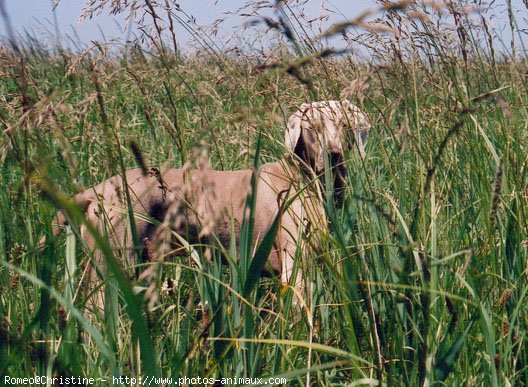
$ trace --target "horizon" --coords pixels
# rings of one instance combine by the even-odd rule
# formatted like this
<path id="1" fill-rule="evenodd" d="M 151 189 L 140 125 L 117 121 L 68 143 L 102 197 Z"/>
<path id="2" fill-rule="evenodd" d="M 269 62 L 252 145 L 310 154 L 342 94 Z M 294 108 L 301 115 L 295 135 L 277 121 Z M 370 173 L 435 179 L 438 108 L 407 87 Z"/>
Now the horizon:
<path id="1" fill-rule="evenodd" d="M 14 33 L 17 39 L 35 40 L 47 47 L 58 47 L 77 50 L 82 50 L 93 42 L 114 43 L 120 44 L 138 39 L 141 34 L 137 30 L 137 20 L 126 21 L 123 14 L 109 15 L 107 10 L 91 19 L 81 20 L 83 8 L 88 7 L 88 0 L 72 0 L 65 2 L 54 0 L 43 1 L 25 0 L 10 1 L 0 0 L 4 3 L 5 9 Z M 237 15 L 235 11 L 245 4 L 251 4 L 242 0 L 224 1 L 198 1 L 184 0 L 179 2 L 182 10 L 196 21 L 195 28 L 209 28 L 217 19 L 223 19 L 217 34 L 204 34 L 216 46 L 223 48 L 233 39 L 241 40 L 243 46 L 253 49 L 252 43 L 265 45 L 267 40 L 259 40 L 259 32 L 255 29 L 246 34 L 242 27 L 250 18 Z M 349 0 L 314 0 L 305 2 L 302 8 L 305 20 L 315 20 L 324 13 L 327 17 L 317 25 L 319 30 L 328 28 L 335 23 L 353 19 L 366 10 L 379 8 L 379 4 L 372 0 L 355 0 L 352 7 Z M 492 2 L 493 8 L 486 9 L 485 13 L 494 32 L 503 46 L 499 48 L 502 53 L 507 53 L 512 36 L 509 29 L 508 1 Z M 528 12 L 523 0 L 512 0 L 513 15 L 519 31 L 515 38 L 516 43 L 521 47 L 520 52 L 526 54 L 528 26 Z M 176 26 L 178 48 L 184 51 L 190 50 L 195 43 L 182 22 Z M 4 39 L 9 35 L 6 25 L 1 33 Z M 324 43 L 331 44 L 336 39 Z"/>
<path id="2" fill-rule="evenodd" d="M 87 7 L 88 0 L 71 0 L 67 3 L 59 1 L 52 11 L 53 0 L 44 1 L 36 3 L 32 0 L 19 0 L 15 2 L 5 1 L 6 10 L 15 34 L 19 37 L 37 36 L 57 45 L 80 45 L 96 41 L 107 43 L 113 40 L 124 42 L 138 33 L 133 23 L 128 23 L 122 14 L 109 16 L 106 12 L 98 15 L 92 19 L 81 20 L 83 8 Z M 242 26 L 247 21 L 241 17 L 232 13 L 245 4 L 243 0 L 207 2 L 185 0 L 180 2 L 181 9 L 189 15 L 195 18 L 197 26 L 208 27 L 218 19 L 225 19 L 221 24 L 219 33 L 215 40 L 217 44 L 231 34 L 233 30 Z M 353 11 L 345 7 L 351 3 L 347 0 L 321 1 L 309 1 L 305 6 L 307 18 L 316 18 L 321 4 L 325 4 L 349 18 L 355 17 L 367 9 L 376 6 L 372 0 L 360 0 L 355 2 Z M 177 25 L 177 32 L 180 38 L 179 43 L 181 47 L 189 46 L 191 37 L 182 25 Z M 4 28 L 3 35 L 7 34 Z M 335 21 L 340 20 L 334 16 Z"/>

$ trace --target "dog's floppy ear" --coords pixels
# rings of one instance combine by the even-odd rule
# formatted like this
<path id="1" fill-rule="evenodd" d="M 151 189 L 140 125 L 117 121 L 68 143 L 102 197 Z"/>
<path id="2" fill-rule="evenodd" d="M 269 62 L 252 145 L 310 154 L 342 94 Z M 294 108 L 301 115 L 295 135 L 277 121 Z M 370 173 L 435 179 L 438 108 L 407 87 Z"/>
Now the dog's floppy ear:
<path id="1" fill-rule="evenodd" d="M 287 123 L 287 127 L 285 139 L 285 145 L 288 150 L 295 153 L 295 149 L 300 139 L 302 131 L 301 126 L 303 115 L 306 114 L 306 108 L 304 103 L 295 113 L 290 116 Z"/>
<path id="2" fill-rule="evenodd" d="M 349 145 L 347 146 L 354 145 L 359 151 L 360 155 L 364 160 L 365 156 L 365 147 L 370 129 L 372 128 L 369 120 L 365 113 L 361 111 L 358 107 L 347 100 L 341 101 L 342 121 L 341 125 L 344 130 L 344 144 Z"/>
<path id="3" fill-rule="evenodd" d="M 319 154 L 320 149 L 318 137 L 311 125 L 312 124 L 309 118 L 309 111 L 312 107 L 311 104 L 307 104 L 305 103 L 290 117 L 287 124 L 287 128 L 285 142 L 287 149 L 298 157 L 304 162 L 305 166 L 309 166 L 314 171 L 321 171 L 324 166 L 321 161 L 322 159 Z"/>

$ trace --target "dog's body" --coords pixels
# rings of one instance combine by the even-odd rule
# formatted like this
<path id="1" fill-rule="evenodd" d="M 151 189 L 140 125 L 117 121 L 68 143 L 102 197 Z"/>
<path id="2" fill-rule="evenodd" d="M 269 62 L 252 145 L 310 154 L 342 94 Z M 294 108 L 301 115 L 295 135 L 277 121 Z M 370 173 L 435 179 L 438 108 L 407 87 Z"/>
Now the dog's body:
<path id="1" fill-rule="evenodd" d="M 241 225 L 247 217 L 246 202 L 251 190 L 252 170 L 226 171 L 175 169 L 152 169 L 146 173 L 140 169 L 127 170 L 125 177 L 116 175 L 74 197 L 74 201 L 85 213 L 88 221 L 103 235 L 107 235 L 113 246 L 128 264 L 133 264 L 138 256 L 144 260 L 161 259 L 168 253 L 161 248 L 173 231 L 191 244 L 203 242 L 208 237 L 215 236 L 226 249 L 231 241 L 232 224 L 239 242 Z M 287 156 L 281 161 L 262 165 L 257 174 L 257 186 L 254 231 L 254 242 L 261 240 L 270 228 L 282 205 L 292 197 L 291 203 L 283 213 L 275 242 L 268 261 L 268 270 L 279 273 L 282 285 L 292 281 L 299 294 L 303 288 L 301 272 L 292 280 L 296 250 L 299 246 L 303 256 L 306 252 L 300 244 L 311 230 L 320 236 L 327 228 L 321 197 L 315 183 L 305 190 L 305 183 L 324 171 L 324 152 L 328 151 L 335 168 L 334 189 L 341 190 L 346 171 L 343 165 L 343 141 L 347 131 L 352 131 L 358 144 L 360 153 L 364 157 L 364 145 L 370 124 L 363 113 L 348 101 L 325 101 L 302 105 L 289 119 L 286 135 L 286 146 L 295 156 Z M 104 262 L 97 251 L 94 237 L 82 225 L 81 234 L 90 251 L 94 252 L 96 265 L 100 265 Z M 125 180 L 132 205 L 139 246 L 135 246 L 126 198 Z M 53 233 L 58 233 L 58 225 L 66 223 L 66 218 L 59 212 Z M 95 270 L 91 270 L 91 283 L 96 281 Z M 179 245 L 170 244 L 173 250 Z"/>
<path id="2" fill-rule="evenodd" d="M 169 169 L 152 169 L 145 174 L 140 168 L 127 171 L 125 178 L 133 205 L 134 220 L 140 246 L 135 248 L 126 203 L 124 180 L 119 174 L 75 196 L 74 202 L 84 210 L 88 222 L 95 226 L 99 233 L 108 236 L 114 250 L 130 264 L 134 264 L 138 255 L 145 261 L 160 258 L 158 249 L 165 241 L 167 235 L 160 232 L 164 224 L 190 244 L 210 243 L 216 239 L 227 249 L 231 241 L 231 233 L 233 226 L 239 243 L 241 225 L 249 214 L 245 204 L 251 191 L 252 170 L 228 171 Z M 275 243 L 269 258 L 268 271 L 280 273 L 282 283 L 287 284 L 291 278 L 298 239 L 306 228 L 324 230 L 325 220 L 320 201 L 311 190 L 305 189 L 284 211 Z M 262 164 L 257 174 L 257 186 L 253 241 L 261 241 L 278 214 L 279 210 L 301 187 L 300 176 L 287 161 Z M 85 227 L 81 226 L 81 234 L 91 252 L 96 250 L 95 240 Z M 171 246 L 172 254 L 182 250 L 177 242 Z M 299 274 L 294 282 L 296 287 L 302 287 Z M 59 214 L 57 224 L 65 224 L 65 219 Z"/>

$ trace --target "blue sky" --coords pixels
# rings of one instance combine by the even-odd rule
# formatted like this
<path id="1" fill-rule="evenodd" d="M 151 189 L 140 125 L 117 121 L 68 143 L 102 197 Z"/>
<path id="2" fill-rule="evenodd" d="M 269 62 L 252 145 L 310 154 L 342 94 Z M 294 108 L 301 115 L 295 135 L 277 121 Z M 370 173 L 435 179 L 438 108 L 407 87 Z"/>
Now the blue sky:
<path id="1" fill-rule="evenodd" d="M 55 30 L 54 17 L 56 18 L 60 36 L 71 35 L 77 35 L 82 42 L 89 42 L 93 40 L 104 40 L 103 35 L 107 40 L 114 37 L 127 38 L 123 30 L 126 24 L 122 17 L 102 15 L 93 20 L 78 22 L 79 16 L 86 0 L 62 0 L 55 9 L 55 17 L 52 12 L 53 0 L 5 0 L 6 5 L 13 27 L 18 33 L 23 33 L 25 29 L 31 31 L 39 38 L 55 39 Z M 227 11 L 233 11 L 244 4 L 247 0 L 219 0 L 215 6 L 213 0 L 181 0 L 180 4 L 182 9 L 194 16 L 199 24 L 208 24 L 220 17 Z M 325 4 L 339 10 L 348 18 L 356 16 L 362 11 L 374 6 L 372 0 L 327 0 Z M 321 5 L 321 0 L 310 0 L 306 7 L 307 14 L 314 17 L 318 15 Z M 230 16 L 224 26 L 222 32 L 229 34 L 232 27 L 244 23 L 240 17 Z M 184 32 L 180 31 L 184 43 L 188 38 Z M 340 19 L 336 16 L 335 21 Z"/>
<path id="2" fill-rule="evenodd" d="M 122 17 L 101 15 L 93 20 L 77 22 L 86 0 L 63 0 L 59 2 L 54 15 L 52 11 L 53 0 L 4 0 L 14 29 L 18 33 L 23 34 L 26 29 L 38 38 L 53 42 L 59 35 L 62 44 L 71 45 L 66 36 L 73 37 L 73 40 L 87 44 L 93 40 L 101 41 L 116 37 L 124 39 L 127 35 L 124 31 L 125 23 Z M 208 24 L 220 17 L 227 11 L 234 11 L 248 0 L 218 0 L 215 6 L 213 0 L 180 0 L 180 6 L 188 13 L 194 16 L 199 24 Z M 346 18 L 353 18 L 366 9 L 376 7 L 375 3 L 371 0 L 325 0 L 326 5 L 340 11 L 342 15 L 334 14 L 328 23 L 340 21 Z M 495 28 L 502 31 L 503 36 L 508 37 L 507 13 L 504 5 L 507 0 L 499 0 L 493 14 L 488 14 Z M 518 23 L 522 27 L 527 25 L 528 12 L 523 4 L 523 0 L 512 0 L 516 13 Z M 235 16 L 230 16 L 218 35 L 233 35 L 233 27 L 242 24 L 243 20 Z M 317 17 L 320 11 L 322 0 L 310 0 L 305 8 L 308 18 Z M 178 39 L 180 44 L 184 45 L 190 37 L 180 28 Z M 56 32 L 54 20 L 57 20 L 58 34 Z M 5 35 L 5 30 L 0 32 Z"/>

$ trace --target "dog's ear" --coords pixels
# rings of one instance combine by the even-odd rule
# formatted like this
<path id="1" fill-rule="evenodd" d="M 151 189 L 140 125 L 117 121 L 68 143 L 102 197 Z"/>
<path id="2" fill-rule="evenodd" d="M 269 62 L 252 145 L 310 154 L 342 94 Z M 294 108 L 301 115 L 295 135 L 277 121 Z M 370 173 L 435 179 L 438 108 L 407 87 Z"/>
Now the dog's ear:
<path id="1" fill-rule="evenodd" d="M 290 117 L 288 121 L 285 142 L 287 149 L 303 161 L 305 165 L 309 167 L 314 171 L 321 171 L 324 166 L 321 163 L 319 139 L 312 127 L 312 123 L 307 115 L 311 108 L 311 104 L 302 104 L 300 108 Z"/>
<path id="2" fill-rule="evenodd" d="M 302 130 L 301 125 L 304 113 L 306 115 L 306 108 L 304 103 L 295 113 L 290 116 L 287 123 L 287 127 L 285 139 L 285 146 L 290 152 L 294 152 L 301 137 Z"/>
<path id="3" fill-rule="evenodd" d="M 344 142 L 348 147 L 351 146 L 358 149 L 361 157 L 365 159 L 365 147 L 368 137 L 369 132 L 371 129 L 371 125 L 369 120 L 365 113 L 361 111 L 358 107 L 347 100 L 342 100 L 341 104 L 343 115 L 343 121 L 342 125 L 344 129 Z"/>

